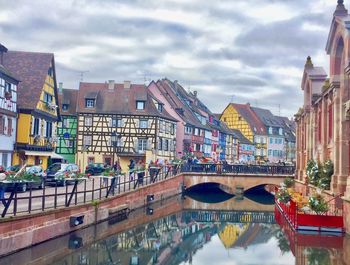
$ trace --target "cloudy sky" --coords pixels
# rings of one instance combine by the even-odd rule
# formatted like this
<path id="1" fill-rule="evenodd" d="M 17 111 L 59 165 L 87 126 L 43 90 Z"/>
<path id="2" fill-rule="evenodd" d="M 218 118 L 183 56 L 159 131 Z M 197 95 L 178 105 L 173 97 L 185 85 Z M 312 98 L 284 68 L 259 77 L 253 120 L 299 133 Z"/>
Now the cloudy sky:
<path id="1" fill-rule="evenodd" d="M 55 56 L 58 81 L 64 83 L 64 87 L 77 88 L 83 71 L 84 81 L 103 82 L 110 79 L 118 81 L 129 80 L 135 83 L 145 83 L 165 77 L 179 81 L 186 89 L 197 90 L 200 97 L 214 112 L 221 112 L 229 101 L 241 103 L 249 102 L 256 106 L 269 108 L 276 114 L 292 116 L 302 103 L 300 85 L 303 67 L 307 55 L 311 55 L 315 65 L 324 66 L 328 72 L 328 60 L 324 50 L 332 16 L 337 0 L 218 0 L 214 1 L 194 0 L 51 0 L 34 1 L 18 0 L 0 0 L 0 42 L 12 50 L 54 52 Z"/>

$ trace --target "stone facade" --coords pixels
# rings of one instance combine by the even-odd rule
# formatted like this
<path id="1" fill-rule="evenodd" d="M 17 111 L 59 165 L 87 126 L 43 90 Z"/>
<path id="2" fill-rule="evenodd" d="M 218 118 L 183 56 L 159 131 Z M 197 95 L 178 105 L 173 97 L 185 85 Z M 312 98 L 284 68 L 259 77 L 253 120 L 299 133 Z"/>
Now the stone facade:
<path id="1" fill-rule="evenodd" d="M 328 80 L 325 71 L 320 67 L 315 67 L 309 56 L 306 62 L 301 86 L 304 93 L 304 102 L 303 106 L 296 115 L 297 129 L 297 177 L 301 182 L 305 182 L 306 173 L 305 172 L 306 165 L 308 160 L 313 159 L 322 162 L 328 159 L 332 160 L 334 164 L 334 173 L 331 184 L 331 193 L 340 195 L 344 194 L 348 199 L 350 195 L 349 158 L 350 122 L 350 63 L 350 43 L 348 11 L 344 7 L 343 1 L 339 1 L 334 14 L 326 47 L 326 51 L 330 58 L 330 75 Z"/>

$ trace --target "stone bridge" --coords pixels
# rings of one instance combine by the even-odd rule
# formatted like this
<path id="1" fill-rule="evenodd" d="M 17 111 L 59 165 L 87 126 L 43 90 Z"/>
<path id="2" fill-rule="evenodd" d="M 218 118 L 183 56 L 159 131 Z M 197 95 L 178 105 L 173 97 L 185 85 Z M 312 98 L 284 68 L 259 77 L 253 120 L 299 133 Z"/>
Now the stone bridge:
<path id="1" fill-rule="evenodd" d="M 219 184 L 222 189 L 228 193 L 235 195 L 241 195 L 245 192 L 255 187 L 261 186 L 272 185 L 278 185 L 283 182 L 286 177 L 294 177 L 294 174 L 262 175 L 264 174 L 228 173 L 212 173 L 193 172 L 189 173 L 183 173 L 184 185 L 187 190 L 196 186 L 204 184 Z"/>

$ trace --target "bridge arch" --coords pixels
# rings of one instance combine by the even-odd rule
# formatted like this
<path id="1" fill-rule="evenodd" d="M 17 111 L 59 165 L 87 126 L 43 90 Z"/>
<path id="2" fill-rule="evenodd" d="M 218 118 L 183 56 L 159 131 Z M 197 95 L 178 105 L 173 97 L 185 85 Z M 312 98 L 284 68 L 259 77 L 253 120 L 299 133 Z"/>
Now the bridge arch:
<path id="1" fill-rule="evenodd" d="M 240 195 L 245 191 L 261 185 L 279 185 L 282 183 L 286 176 L 273 176 L 251 175 L 237 175 L 233 174 L 227 175 L 213 174 L 207 175 L 209 174 L 200 174 L 196 173 L 194 176 L 189 174 L 184 176 L 184 184 L 186 187 L 186 189 L 191 189 L 190 188 L 200 184 L 207 183 L 215 183 L 222 186 L 227 188 L 226 192 L 236 195 Z"/>

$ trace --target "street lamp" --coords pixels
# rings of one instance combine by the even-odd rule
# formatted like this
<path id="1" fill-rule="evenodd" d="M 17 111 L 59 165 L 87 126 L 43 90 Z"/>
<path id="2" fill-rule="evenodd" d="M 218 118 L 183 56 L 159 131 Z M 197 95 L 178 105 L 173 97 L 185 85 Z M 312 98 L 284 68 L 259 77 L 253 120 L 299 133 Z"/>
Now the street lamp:
<path id="1" fill-rule="evenodd" d="M 112 166 L 114 165 L 115 161 L 116 147 L 120 147 L 120 143 L 121 135 L 119 134 L 115 131 L 113 131 L 111 136 L 111 140 L 113 145 L 113 161 Z"/>

